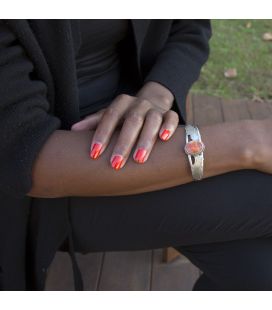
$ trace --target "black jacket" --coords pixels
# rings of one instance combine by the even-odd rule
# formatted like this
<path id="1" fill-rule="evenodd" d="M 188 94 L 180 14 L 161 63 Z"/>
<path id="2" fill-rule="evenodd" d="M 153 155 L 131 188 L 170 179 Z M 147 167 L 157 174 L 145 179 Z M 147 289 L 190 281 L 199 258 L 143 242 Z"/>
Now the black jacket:
<path id="1" fill-rule="evenodd" d="M 5 290 L 43 289 L 46 275 L 46 271 L 56 251 L 62 242 L 69 236 L 70 253 L 73 257 L 72 233 L 69 224 L 70 197 L 54 199 L 31 198 L 25 195 L 30 191 L 32 185 L 31 170 L 36 157 L 46 140 L 55 129 L 68 129 L 80 119 L 76 76 L 75 57 L 80 45 L 79 25 L 78 20 L 0 20 L 0 27 L 0 185 L 0 287 Z M 169 88 L 175 96 L 174 108 L 179 114 L 183 123 L 185 119 L 185 99 L 188 91 L 194 81 L 198 78 L 201 66 L 207 59 L 209 50 L 208 43 L 211 33 L 209 20 L 131 20 L 131 26 L 135 48 L 136 79 L 139 86 L 150 80 L 159 82 Z"/>

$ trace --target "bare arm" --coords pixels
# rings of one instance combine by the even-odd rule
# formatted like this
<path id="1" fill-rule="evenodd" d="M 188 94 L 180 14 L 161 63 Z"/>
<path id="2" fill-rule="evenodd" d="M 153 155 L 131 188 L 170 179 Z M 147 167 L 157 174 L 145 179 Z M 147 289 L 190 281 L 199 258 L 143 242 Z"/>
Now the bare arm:
<path id="1" fill-rule="evenodd" d="M 188 160 L 183 150 L 185 143 L 183 126 L 179 126 L 172 139 L 165 143 L 158 140 L 153 152 L 145 164 L 136 164 L 131 157 L 123 169 L 116 171 L 110 167 L 109 158 L 118 133 L 115 133 L 107 149 L 98 160 L 93 160 L 88 157 L 89 145 L 93 132 L 89 131 L 76 132 L 57 130 L 49 138 L 36 159 L 33 169 L 33 186 L 28 195 L 34 197 L 45 197 L 50 198 L 70 196 L 109 196 L 134 194 L 167 188 L 187 183 L 192 181 Z M 236 170 L 252 168 L 250 146 L 253 121 L 240 121 L 233 123 L 228 123 L 199 127 L 205 145 L 204 178 Z"/>

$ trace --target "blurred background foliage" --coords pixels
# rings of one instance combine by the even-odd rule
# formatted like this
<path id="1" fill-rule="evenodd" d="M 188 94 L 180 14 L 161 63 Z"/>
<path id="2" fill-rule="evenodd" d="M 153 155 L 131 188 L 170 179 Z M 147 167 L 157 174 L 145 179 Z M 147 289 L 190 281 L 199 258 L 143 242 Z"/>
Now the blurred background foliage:
<path id="1" fill-rule="evenodd" d="M 213 35 L 210 44 L 210 56 L 208 62 L 203 66 L 199 80 L 194 85 L 192 89 L 194 93 L 204 94 L 226 98 L 234 98 L 265 99 L 272 99 L 272 20 L 212 20 L 212 25 Z M 229 69 L 233 69 L 238 73 L 231 77 L 226 77 L 227 73 Z"/>

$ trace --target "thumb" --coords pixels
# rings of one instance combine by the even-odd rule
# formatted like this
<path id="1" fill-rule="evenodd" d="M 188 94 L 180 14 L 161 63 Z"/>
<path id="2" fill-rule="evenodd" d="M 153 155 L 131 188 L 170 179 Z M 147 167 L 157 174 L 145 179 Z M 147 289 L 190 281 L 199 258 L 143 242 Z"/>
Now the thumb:
<path id="1" fill-rule="evenodd" d="M 105 110 L 106 109 L 103 109 L 98 112 L 87 116 L 82 120 L 72 125 L 71 130 L 73 131 L 90 130 L 94 130 L 97 126 L 101 119 Z"/>

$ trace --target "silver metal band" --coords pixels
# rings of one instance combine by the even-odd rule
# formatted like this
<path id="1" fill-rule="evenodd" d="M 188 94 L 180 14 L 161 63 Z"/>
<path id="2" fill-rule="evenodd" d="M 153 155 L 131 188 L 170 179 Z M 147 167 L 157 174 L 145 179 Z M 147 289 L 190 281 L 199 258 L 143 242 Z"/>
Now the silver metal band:
<path id="1" fill-rule="evenodd" d="M 202 151 L 198 154 L 189 154 L 185 148 L 185 151 L 188 156 L 189 161 L 191 169 L 193 179 L 196 180 L 200 180 L 203 178 L 204 158 L 203 152 L 205 147 L 201 139 L 201 136 L 199 130 L 197 126 L 190 125 L 186 125 L 185 127 L 186 139 L 186 144 L 190 142 L 191 141 L 197 141 L 201 143 L 202 147 Z"/>

